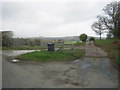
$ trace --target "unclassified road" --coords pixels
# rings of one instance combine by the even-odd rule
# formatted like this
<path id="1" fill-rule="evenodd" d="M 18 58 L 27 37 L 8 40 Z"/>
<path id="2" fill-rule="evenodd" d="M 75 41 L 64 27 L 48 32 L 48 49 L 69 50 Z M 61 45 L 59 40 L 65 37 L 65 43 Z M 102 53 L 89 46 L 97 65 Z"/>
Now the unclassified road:
<path id="1" fill-rule="evenodd" d="M 107 53 L 106 53 L 102 50 L 101 49 L 96 47 L 93 44 L 92 46 L 86 45 L 85 50 L 86 48 L 86 53 L 84 58 L 73 61 L 65 62 L 45 62 L 47 63 L 40 62 L 22 61 L 18 63 L 13 63 L 9 61 L 10 57 L 9 59 L 10 56 L 15 56 L 24 53 L 28 52 L 26 51 L 4 51 L 2 61 L 3 59 L 2 66 L 2 87 L 5 88 L 117 88 L 118 86 L 118 71 L 111 66 L 110 61 L 107 57 Z"/>
<path id="2" fill-rule="evenodd" d="M 7 61 L 5 57 L 3 57 L 3 71 L 2 76 L 3 74 L 2 84 L 3 82 L 2 87 L 5 88 L 47 88 L 54 87 L 52 88 L 72 87 L 77 87 L 73 85 L 70 85 L 66 83 L 62 80 L 61 81 L 62 72 L 63 72 L 69 69 L 72 65 L 67 62 L 49 62 L 45 63 L 37 62 L 30 62 L 26 61 L 28 62 L 23 61 L 25 62 L 16 63 L 12 63 L 8 61 Z"/>
<path id="3" fill-rule="evenodd" d="M 0 89 L 2 89 L 2 54 L 0 54 Z M 0 50 L 0 52 L 1 52 L 1 51 Z"/>
<path id="4" fill-rule="evenodd" d="M 30 73 L 24 69 L 22 67 L 12 63 L 5 60 L 5 57 L 3 57 L 3 71 L 2 75 L 3 77 L 2 78 L 3 88 L 16 88 L 14 87 L 19 88 L 23 88 L 26 87 L 26 88 L 30 87 L 28 88 L 32 87 L 35 88 L 33 87 L 38 87 L 39 86 L 40 88 L 39 81 L 38 77 L 37 77 L 34 75 Z"/>
<path id="5" fill-rule="evenodd" d="M 70 85 L 61 80 L 61 78 L 59 78 L 62 73 L 60 72 L 63 72 L 67 70 L 71 67 L 72 64 L 68 64 L 68 62 L 58 62 L 60 63 L 54 62 L 50 62 L 44 63 L 40 62 L 22 61 L 18 63 L 13 63 L 8 60 L 12 57 L 10 56 L 14 56 L 24 53 L 28 52 L 27 51 L 23 52 L 25 51 L 3 51 L 3 56 L 2 60 L 3 60 L 2 66 L 3 64 L 2 74 L 3 78 L 2 76 L 2 84 L 3 82 L 2 87 L 5 88 L 45 88 L 49 87 L 47 88 L 53 87 L 57 88 L 64 87 L 74 87 L 74 85 Z"/>

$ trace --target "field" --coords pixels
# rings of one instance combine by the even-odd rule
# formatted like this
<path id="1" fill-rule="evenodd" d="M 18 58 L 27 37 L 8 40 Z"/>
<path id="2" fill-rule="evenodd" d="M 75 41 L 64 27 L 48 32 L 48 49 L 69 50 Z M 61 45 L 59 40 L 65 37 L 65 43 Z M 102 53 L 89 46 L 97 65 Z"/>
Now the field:
<path id="1" fill-rule="evenodd" d="M 78 41 L 67 41 L 69 42 L 64 42 L 64 44 L 66 47 L 71 45 L 69 44 L 74 44 L 74 46 L 84 46 L 85 44 L 85 43 Z"/>
<path id="2" fill-rule="evenodd" d="M 78 42 L 76 41 L 67 41 L 69 42 L 64 42 L 64 44 L 76 44 Z"/>
<path id="3" fill-rule="evenodd" d="M 21 60 L 28 60 L 43 61 L 60 61 L 69 60 L 73 60 L 78 59 L 83 57 L 85 53 L 85 51 L 80 49 L 77 49 L 73 50 L 65 50 L 57 52 L 58 51 L 53 52 L 43 51 L 37 51 L 29 53 L 23 54 L 17 57 L 18 58 Z"/>
<path id="4" fill-rule="evenodd" d="M 115 39 L 108 39 L 104 40 L 96 40 L 96 46 L 99 46 L 100 47 L 108 53 L 108 57 L 112 60 L 117 64 L 120 66 L 120 56 L 118 54 L 120 48 L 119 44 L 120 45 L 119 41 L 118 43 L 117 41 L 117 44 Z M 120 40 L 116 40 L 118 41 Z"/>

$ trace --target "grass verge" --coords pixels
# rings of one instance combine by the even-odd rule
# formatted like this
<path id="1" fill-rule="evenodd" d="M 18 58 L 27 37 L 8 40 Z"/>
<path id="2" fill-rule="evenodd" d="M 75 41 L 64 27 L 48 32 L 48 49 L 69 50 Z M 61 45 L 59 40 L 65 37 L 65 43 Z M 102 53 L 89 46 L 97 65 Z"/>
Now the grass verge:
<path id="1" fill-rule="evenodd" d="M 115 41 L 119 41 L 120 40 L 112 39 L 107 39 L 105 40 L 96 40 L 95 45 L 98 46 L 104 50 L 108 53 L 108 57 L 112 60 L 119 66 L 120 66 L 120 56 L 118 55 L 119 51 L 119 45 L 120 43 L 119 42 L 115 43 Z"/>
<path id="2" fill-rule="evenodd" d="M 53 52 L 43 51 L 37 51 L 29 53 L 23 54 L 17 57 L 18 58 L 22 60 L 27 60 L 42 61 L 60 61 L 71 60 L 78 59 L 83 57 L 85 53 L 85 50 L 77 49 L 73 50 L 65 50 L 57 52 L 58 51 Z"/>

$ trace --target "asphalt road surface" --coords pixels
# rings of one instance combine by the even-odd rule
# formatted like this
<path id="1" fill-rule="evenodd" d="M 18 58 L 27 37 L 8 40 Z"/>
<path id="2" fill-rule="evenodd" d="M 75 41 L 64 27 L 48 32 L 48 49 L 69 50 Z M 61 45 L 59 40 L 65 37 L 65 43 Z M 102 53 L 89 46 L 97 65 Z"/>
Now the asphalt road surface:
<path id="1" fill-rule="evenodd" d="M 2 87 L 2 54 L 0 54 L 0 90 Z"/>
<path id="2" fill-rule="evenodd" d="M 65 62 L 45 62 L 47 63 L 40 62 L 22 61 L 18 63 L 14 63 L 10 62 L 11 56 L 14 56 L 19 55 L 23 53 L 25 53 L 28 51 L 3 51 L 2 64 L 2 88 L 117 88 L 118 86 L 118 74 L 117 70 L 112 67 L 109 60 L 106 55 L 105 52 L 100 49 L 95 47 L 96 46 L 88 47 L 87 45 L 86 50 L 86 54 L 84 58 L 73 61 Z M 94 50 L 95 52 L 97 48 L 97 54 L 98 52 L 97 57 L 98 56 L 102 56 L 102 58 L 98 57 L 99 58 L 93 58 L 96 57 L 96 55 L 94 55 Z"/>

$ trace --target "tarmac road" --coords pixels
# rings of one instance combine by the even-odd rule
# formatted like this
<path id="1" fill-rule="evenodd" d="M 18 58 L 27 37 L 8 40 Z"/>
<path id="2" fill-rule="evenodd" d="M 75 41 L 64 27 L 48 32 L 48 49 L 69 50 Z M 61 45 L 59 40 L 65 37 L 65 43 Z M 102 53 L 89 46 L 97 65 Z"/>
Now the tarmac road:
<path id="1" fill-rule="evenodd" d="M 61 74 L 63 72 L 67 70 L 71 67 L 72 64 L 67 64 L 64 62 L 58 62 L 60 63 L 52 62 L 48 63 L 32 62 L 28 62 L 28 61 L 26 62 L 14 63 L 7 61 L 5 57 L 3 57 L 3 71 L 2 76 L 3 74 L 2 83 L 3 83 L 2 86 L 4 88 L 53 88 L 51 87 L 55 88 L 72 87 L 77 87 L 73 85 L 70 85 L 61 80 L 59 77 Z"/>
<path id="2" fill-rule="evenodd" d="M 2 54 L 0 54 L 0 89 L 2 89 Z"/>
<path id="3" fill-rule="evenodd" d="M 47 63 L 40 62 L 22 61 L 18 63 L 13 63 L 6 59 L 10 59 L 9 56 L 15 56 L 24 53 L 26 53 L 26 51 L 16 51 L 10 52 L 12 51 L 7 51 L 3 52 L 2 63 L 2 88 L 82 88 L 117 88 L 118 86 L 118 73 L 111 65 L 108 58 L 106 57 L 105 52 L 98 48 L 97 52 L 98 54 L 97 55 L 98 58 L 93 58 L 97 56 L 96 55 L 94 55 L 94 51 L 96 51 L 96 47 L 95 46 L 89 47 L 87 45 L 86 50 L 86 54 L 84 58 L 82 59 L 78 59 L 77 61 L 73 62 L 45 62 Z M 3 55 L 8 55 L 8 57 L 6 56 Z M 102 58 L 99 57 L 103 56 L 102 57 Z M 78 83 L 75 82 L 77 81 Z M 80 80 L 80 84 L 79 82 Z"/>
<path id="4" fill-rule="evenodd" d="M 26 87 L 27 88 L 31 88 L 38 87 L 38 83 L 40 88 L 40 86 L 39 82 L 40 83 L 38 80 L 38 78 L 37 78 L 33 75 L 27 71 L 25 70 L 21 67 L 13 63 L 9 62 L 5 60 L 5 57 L 3 57 L 3 70 L 2 77 L 3 75 L 2 81 L 3 85 L 2 83 L 3 86 L 1 87 L 6 88 L 22 88 Z"/>

